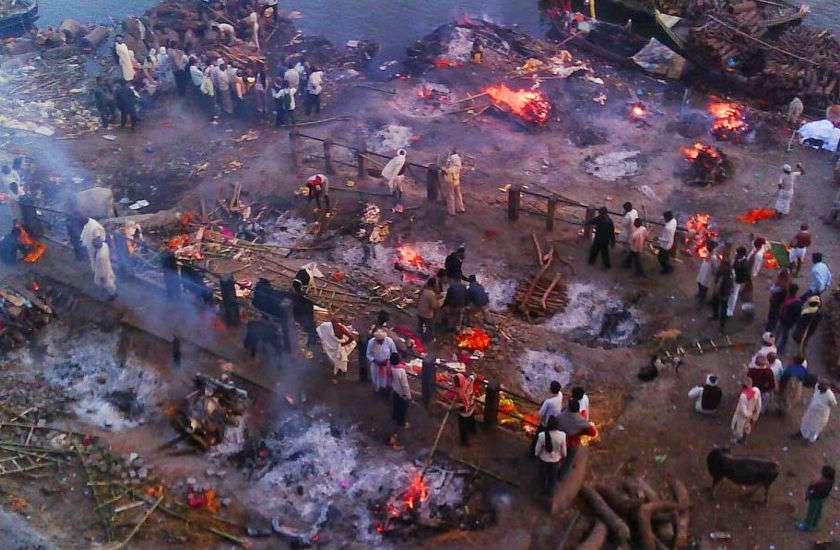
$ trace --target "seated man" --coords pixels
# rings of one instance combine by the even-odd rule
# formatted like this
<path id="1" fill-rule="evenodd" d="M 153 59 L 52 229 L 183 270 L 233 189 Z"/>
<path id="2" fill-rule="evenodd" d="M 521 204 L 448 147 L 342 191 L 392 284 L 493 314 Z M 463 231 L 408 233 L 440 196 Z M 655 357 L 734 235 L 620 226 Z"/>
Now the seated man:
<path id="1" fill-rule="evenodd" d="M 717 376 L 710 374 L 706 377 L 705 384 L 696 386 L 690 390 L 687 396 L 695 401 L 695 411 L 702 414 L 713 414 L 717 411 L 722 399 L 722 392 L 717 385 Z"/>

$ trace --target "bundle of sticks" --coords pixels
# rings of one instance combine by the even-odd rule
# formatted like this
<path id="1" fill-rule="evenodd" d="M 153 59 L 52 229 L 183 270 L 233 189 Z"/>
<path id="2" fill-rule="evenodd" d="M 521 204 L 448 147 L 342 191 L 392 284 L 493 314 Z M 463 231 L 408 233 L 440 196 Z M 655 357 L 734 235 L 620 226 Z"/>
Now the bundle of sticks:
<path id="1" fill-rule="evenodd" d="M 567 286 L 561 274 L 552 268 L 557 255 L 553 245 L 544 252 L 534 233 L 532 235 L 539 265 L 537 273 L 532 277 L 521 282 L 514 294 L 514 300 L 518 310 L 530 321 L 533 315 L 537 319 L 563 311 L 568 304 Z"/>

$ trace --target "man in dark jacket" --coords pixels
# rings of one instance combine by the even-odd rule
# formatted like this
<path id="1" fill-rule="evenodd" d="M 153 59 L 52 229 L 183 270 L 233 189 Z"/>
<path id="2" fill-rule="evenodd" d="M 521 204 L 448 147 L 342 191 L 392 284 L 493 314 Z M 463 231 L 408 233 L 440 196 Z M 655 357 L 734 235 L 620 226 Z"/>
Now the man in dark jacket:
<path id="1" fill-rule="evenodd" d="M 779 315 L 779 319 L 775 334 L 777 351 L 779 357 L 784 357 L 784 353 L 790 333 L 797 324 L 802 310 L 803 304 L 801 299 L 797 295 L 799 289 L 797 284 L 791 284 L 788 290 L 788 296 L 784 301 L 781 307 Z"/>
<path id="2" fill-rule="evenodd" d="M 125 129 L 128 118 L 132 119 L 131 120 L 132 129 L 136 129 L 139 122 L 136 105 L 137 97 L 133 89 L 128 83 L 118 80 L 116 83 L 115 94 L 116 104 L 121 113 L 121 122 L 120 127 Z"/>
<path id="3" fill-rule="evenodd" d="M 806 499 L 808 503 L 807 513 L 804 521 L 797 523 L 796 528 L 802 531 L 811 531 L 817 528 L 821 515 L 824 501 L 828 498 L 832 490 L 835 479 L 835 470 L 831 465 L 826 465 L 822 467 L 820 479 L 809 485 L 806 491 Z"/>
<path id="4" fill-rule="evenodd" d="M 102 76 L 96 76 L 96 84 L 93 90 L 93 95 L 95 104 L 99 113 L 102 128 L 107 128 L 114 115 L 115 109 L 115 100 L 113 92 L 110 86 Z"/>
<path id="5" fill-rule="evenodd" d="M 585 224 L 592 225 L 595 232 L 593 241 L 590 250 L 588 264 L 594 265 L 598 255 L 600 253 L 604 267 L 607 269 L 611 268 L 609 248 L 615 246 L 616 242 L 614 225 L 608 214 L 607 207 L 601 207 L 597 216 Z"/>
<path id="6" fill-rule="evenodd" d="M 472 324 L 477 321 L 482 322 L 485 320 L 485 310 L 489 303 L 489 297 L 485 289 L 477 280 L 476 275 L 469 275 L 469 286 L 467 290 L 467 300 L 469 308 L 468 313 L 469 322 Z"/>
<path id="7" fill-rule="evenodd" d="M 455 329 L 461 326 L 463 319 L 463 313 L 464 309 L 467 304 L 467 289 L 462 280 L 455 279 L 450 282 L 444 301 L 445 321 L 446 328 L 450 330 Z"/>
<path id="8" fill-rule="evenodd" d="M 800 345 L 803 354 L 808 343 L 813 335 L 816 331 L 822 316 L 821 307 L 821 298 L 815 294 L 807 298 L 803 305 L 798 319 L 792 333 L 793 340 Z"/>
<path id="9" fill-rule="evenodd" d="M 463 273 L 462 266 L 465 256 L 465 248 L 463 245 L 448 255 L 445 260 L 444 266 L 447 276 L 450 281 L 459 280 L 467 280 Z"/>

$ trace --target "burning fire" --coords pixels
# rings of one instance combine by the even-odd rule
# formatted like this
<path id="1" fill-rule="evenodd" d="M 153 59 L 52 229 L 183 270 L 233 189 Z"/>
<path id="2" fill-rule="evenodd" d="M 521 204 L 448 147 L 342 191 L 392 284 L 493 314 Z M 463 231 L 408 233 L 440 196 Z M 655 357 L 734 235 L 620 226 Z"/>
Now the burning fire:
<path id="1" fill-rule="evenodd" d="M 457 68 L 463 66 L 463 64 L 459 62 L 452 61 L 444 58 L 437 58 L 432 61 L 432 65 L 437 68 Z"/>
<path id="2" fill-rule="evenodd" d="M 714 148 L 699 141 L 688 147 L 682 147 L 681 152 L 685 158 L 693 161 L 699 158 L 703 154 L 707 155 L 713 158 L 719 158 L 720 156 L 719 152 Z"/>
<path id="3" fill-rule="evenodd" d="M 468 328 L 463 329 L 457 336 L 456 339 L 457 347 L 465 349 L 482 351 L 490 347 L 491 341 L 490 335 L 481 329 L 479 328 Z"/>
<path id="4" fill-rule="evenodd" d="M 503 84 L 488 87 L 484 91 L 498 107 L 511 112 L 526 121 L 537 125 L 541 125 L 548 121 L 551 111 L 551 104 L 540 91 L 522 89 L 514 91 Z"/>
<path id="5" fill-rule="evenodd" d="M 747 224 L 754 224 L 760 221 L 773 218 L 776 214 L 775 210 L 772 209 L 761 208 L 757 209 L 751 209 L 743 214 L 737 216 L 738 220 Z"/>
<path id="6" fill-rule="evenodd" d="M 428 490 L 420 473 L 416 473 L 412 475 L 409 485 L 402 495 L 402 504 L 406 510 L 415 510 L 419 508 L 420 504 L 428 499 Z"/>
<path id="7" fill-rule="evenodd" d="M 633 103 L 630 108 L 629 114 L 630 120 L 643 120 L 647 115 L 647 111 L 643 104 L 639 103 Z"/>
<path id="8" fill-rule="evenodd" d="M 716 102 L 709 103 L 707 110 L 715 118 L 711 132 L 717 139 L 722 140 L 737 139 L 742 135 L 748 132 L 750 128 L 743 118 L 743 108 L 737 104 L 726 102 Z"/>
<path id="9" fill-rule="evenodd" d="M 404 245 L 397 248 L 398 262 L 405 266 L 410 266 L 417 269 L 423 269 L 427 268 L 425 259 L 420 254 L 418 250 L 408 245 Z"/>
<path id="10" fill-rule="evenodd" d="M 711 218 L 710 214 L 704 213 L 697 213 L 689 217 L 685 224 L 687 231 L 684 242 L 685 244 L 684 253 L 701 258 L 707 258 L 711 252 L 708 248 L 707 241 L 711 239 L 715 239 L 719 233 L 713 229 L 710 228 Z"/>
<path id="11" fill-rule="evenodd" d="M 776 269 L 780 267 L 778 260 L 774 254 L 772 250 L 767 250 L 763 256 L 764 263 L 764 267 L 768 269 Z"/>

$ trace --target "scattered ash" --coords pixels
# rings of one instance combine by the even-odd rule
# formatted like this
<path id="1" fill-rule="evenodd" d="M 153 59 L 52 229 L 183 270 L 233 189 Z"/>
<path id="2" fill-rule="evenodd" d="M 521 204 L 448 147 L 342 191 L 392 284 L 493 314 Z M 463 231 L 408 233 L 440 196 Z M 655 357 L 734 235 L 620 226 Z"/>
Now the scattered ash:
<path id="1" fill-rule="evenodd" d="M 539 401 L 546 397 L 550 383 L 556 380 L 564 386 L 568 385 L 574 372 L 574 367 L 569 359 L 565 355 L 550 351 L 542 351 L 528 350 L 519 358 L 519 365 L 522 389 L 532 398 Z"/>
<path id="2" fill-rule="evenodd" d="M 11 360 L 20 364 L 22 368 L 38 372 L 51 387 L 62 391 L 74 401 L 72 409 L 79 418 L 101 428 L 117 431 L 136 426 L 145 421 L 156 407 L 151 406 L 162 392 L 163 386 L 154 373 L 154 368 L 129 353 L 123 361 L 119 359 L 120 331 L 106 332 L 90 327 L 78 334 L 73 334 L 64 326 L 56 324 L 45 330 L 41 338 L 42 350 L 37 354 L 27 348 L 13 354 Z"/>
<path id="3" fill-rule="evenodd" d="M 629 178 L 638 174 L 640 170 L 640 159 L 637 158 L 640 152 L 637 150 L 633 151 L 617 151 L 600 155 L 596 157 L 588 156 L 584 159 L 583 166 L 584 170 L 589 174 L 606 181 L 615 181 L 621 178 Z"/>
<path id="4" fill-rule="evenodd" d="M 247 473 L 252 481 L 251 489 L 242 497 L 244 501 L 261 510 L 263 515 L 272 520 L 273 529 L 293 544 L 306 545 L 316 541 L 328 546 L 359 545 L 388 547 L 387 537 L 398 530 L 400 535 L 419 534 L 413 527 L 434 528 L 452 528 L 453 521 L 463 528 L 476 528 L 476 523 L 468 524 L 464 505 L 467 481 L 472 473 L 435 466 L 429 469 L 425 478 L 428 497 L 410 519 L 412 529 L 407 530 L 406 517 L 392 514 L 389 520 L 382 514 L 422 468 L 406 460 L 404 453 L 383 453 L 355 427 L 339 428 L 323 418 L 315 418 L 294 411 L 280 419 L 270 434 L 257 443 L 249 442 L 234 459 Z M 462 521 L 452 520 L 457 514 L 462 513 Z"/>
<path id="5" fill-rule="evenodd" d="M 368 139 L 367 144 L 368 149 L 374 152 L 387 155 L 394 155 L 397 150 L 410 147 L 411 139 L 414 133 L 410 127 L 392 124 L 389 124 L 379 129 Z"/>
<path id="6" fill-rule="evenodd" d="M 274 245 L 287 248 L 295 246 L 307 233 L 308 222 L 287 212 L 280 216 L 266 228 L 265 237 L 266 244 Z"/>
<path id="7" fill-rule="evenodd" d="M 603 347 L 619 347 L 635 345 L 641 326 L 638 311 L 608 292 L 589 284 L 574 283 L 569 286 L 569 304 L 565 311 L 554 316 L 545 323 L 546 327 L 569 335 L 576 341 L 585 345 Z"/>

